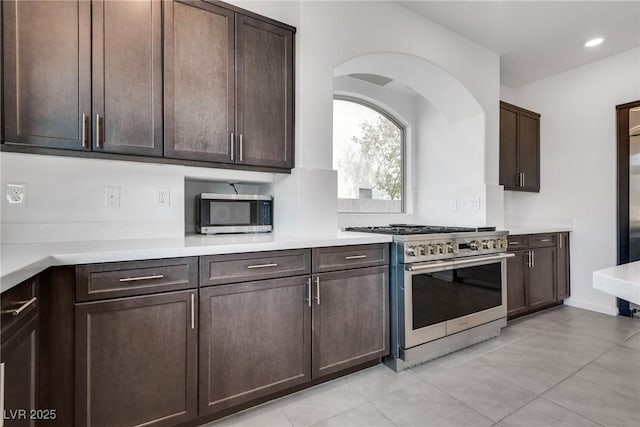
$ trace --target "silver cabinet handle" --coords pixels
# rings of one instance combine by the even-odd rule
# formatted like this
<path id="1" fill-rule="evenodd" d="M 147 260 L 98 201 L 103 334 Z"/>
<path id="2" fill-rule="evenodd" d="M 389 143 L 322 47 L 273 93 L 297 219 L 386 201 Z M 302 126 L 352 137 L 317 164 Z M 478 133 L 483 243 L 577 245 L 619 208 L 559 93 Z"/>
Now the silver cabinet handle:
<path id="1" fill-rule="evenodd" d="M 563 247 L 563 236 L 560 232 L 558 235 L 559 243 L 559 248 L 562 249 Z"/>
<path id="2" fill-rule="evenodd" d="M 234 159 L 234 154 L 235 148 L 234 150 L 235 140 L 235 136 L 234 132 L 231 132 L 230 135 L 230 160 L 233 161 Z"/>
<path id="3" fill-rule="evenodd" d="M 195 295 L 193 294 L 191 294 L 191 328 L 192 330 L 195 329 Z"/>
<path id="4" fill-rule="evenodd" d="M 521 187 L 525 187 L 525 173 L 520 174 L 522 175 L 522 183 Z"/>
<path id="5" fill-rule="evenodd" d="M 511 241 L 507 243 L 509 244 L 507 245 L 518 245 L 521 243 L 517 241 Z"/>
<path id="6" fill-rule="evenodd" d="M 37 297 L 34 297 L 29 300 L 25 301 L 18 301 L 16 302 L 22 305 L 16 309 L 4 310 L 3 309 L 2 314 L 12 314 L 13 316 L 17 316 L 37 301 Z"/>
<path id="7" fill-rule="evenodd" d="M 243 133 L 239 134 L 239 161 L 242 162 L 243 160 Z"/>
<path id="8" fill-rule="evenodd" d="M 86 132 L 87 128 L 86 125 L 87 119 L 87 115 L 84 113 L 82 113 L 81 134 L 81 138 L 82 148 L 87 148 L 87 136 Z"/>
<path id="9" fill-rule="evenodd" d="M 264 264 L 248 265 L 247 268 L 250 269 L 266 268 L 271 267 L 276 267 L 279 265 L 276 263 L 267 263 L 269 264 Z"/>
<path id="10" fill-rule="evenodd" d="M 543 239 L 539 241 L 541 242 L 549 242 L 552 240 L 550 239 L 546 238 L 548 239 Z"/>
<path id="11" fill-rule="evenodd" d="M 347 260 L 362 259 L 367 258 L 367 255 L 354 255 L 352 256 L 345 256 L 345 260 Z"/>
<path id="12" fill-rule="evenodd" d="M 136 277 L 120 278 L 119 281 L 122 282 L 128 282 L 146 280 L 159 279 L 164 278 L 164 275 L 160 274 L 158 275 L 140 276 Z"/>
<path id="13" fill-rule="evenodd" d="M 101 133 L 100 114 L 96 114 L 96 147 L 99 148 L 101 147 Z"/>
<path id="14" fill-rule="evenodd" d="M 316 276 L 315 280 L 316 290 L 316 295 L 315 297 L 317 305 L 320 305 L 320 280 L 319 276 Z"/>
<path id="15" fill-rule="evenodd" d="M 528 252 L 527 250 L 527 259 L 526 264 L 528 268 L 532 268 L 531 257 L 532 259 L 531 253 L 532 253 L 530 249 Z"/>
<path id="16" fill-rule="evenodd" d="M 531 251 L 532 257 L 532 268 L 535 268 L 535 251 Z"/>
<path id="17" fill-rule="evenodd" d="M 308 277 L 306 282 L 307 288 L 307 298 L 305 298 L 305 302 L 307 303 L 308 307 L 311 307 L 312 305 L 312 281 L 311 277 Z"/>

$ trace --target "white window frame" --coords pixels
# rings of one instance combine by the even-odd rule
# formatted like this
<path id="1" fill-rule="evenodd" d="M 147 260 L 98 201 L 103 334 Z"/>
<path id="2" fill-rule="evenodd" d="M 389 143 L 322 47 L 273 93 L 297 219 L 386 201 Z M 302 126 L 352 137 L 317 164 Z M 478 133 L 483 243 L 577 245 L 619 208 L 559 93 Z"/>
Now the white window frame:
<path id="1" fill-rule="evenodd" d="M 407 204 L 406 200 L 407 196 L 406 186 L 407 180 L 406 140 L 407 128 L 402 122 L 380 106 L 356 96 L 340 94 L 334 94 L 332 102 L 336 100 L 356 103 L 372 110 L 378 113 L 390 121 L 401 130 L 401 206 L 400 211 L 387 212 L 383 211 L 338 211 L 339 214 L 362 214 L 373 215 L 377 214 L 398 215 L 402 215 L 407 214 L 406 209 Z M 343 199 L 338 197 L 338 200 L 353 200 L 351 199 Z M 333 140 L 332 147 L 333 149 Z"/>

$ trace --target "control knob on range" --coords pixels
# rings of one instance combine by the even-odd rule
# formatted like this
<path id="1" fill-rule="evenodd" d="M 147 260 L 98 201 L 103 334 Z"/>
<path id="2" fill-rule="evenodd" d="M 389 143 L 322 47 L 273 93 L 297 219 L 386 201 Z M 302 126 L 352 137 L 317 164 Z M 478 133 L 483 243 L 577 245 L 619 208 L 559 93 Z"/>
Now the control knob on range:
<path id="1" fill-rule="evenodd" d="M 485 249 L 493 249 L 494 247 L 494 241 L 492 240 L 486 240 L 488 241 L 483 241 L 483 245 Z"/>
<path id="2" fill-rule="evenodd" d="M 406 249 L 406 255 L 410 257 L 412 257 L 416 256 L 416 248 L 412 246 L 407 246 Z"/>
<path id="3" fill-rule="evenodd" d="M 427 245 L 426 246 L 427 251 L 426 254 L 428 255 L 432 255 L 436 254 L 436 248 L 431 244 Z"/>
<path id="4" fill-rule="evenodd" d="M 446 246 L 446 252 L 449 253 L 458 254 L 459 252 L 459 245 L 456 243 L 448 243 Z"/>
<path id="5" fill-rule="evenodd" d="M 474 251 L 481 250 L 482 248 L 482 243 L 478 241 L 473 241 L 469 243 L 469 248 Z"/>
<path id="6" fill-rule="evenodd" d="M 444 244 L 440 243 L 436 245 L 436 253 L 439 254 L 444 254 L 445 252 L 445 248 Z"/>
<path id="7" fill-rule="evenodd" d="M 426 246 L 424 245 L 421 245 L 417 246 L 417 255 L 420 256 L 424 256 L 426 253 Z"/>

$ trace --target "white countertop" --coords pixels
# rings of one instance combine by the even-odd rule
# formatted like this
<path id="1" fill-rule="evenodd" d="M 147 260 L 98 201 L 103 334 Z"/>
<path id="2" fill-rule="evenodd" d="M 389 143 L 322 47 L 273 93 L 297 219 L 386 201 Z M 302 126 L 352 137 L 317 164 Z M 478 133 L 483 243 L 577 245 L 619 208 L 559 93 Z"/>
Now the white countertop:
<path id="1" fill-rule="evenodd" d="M 246 235 L 230 235 L 216 236 L 194 235 L 178 238 L 127 240 L 93 241 L 34 243 L 26 244 L 4 244 L 0 246 L 0 292 L 3 292 L 49 267 L 53 266 L 166 258 L 278 250 L 391 242 L 391 236 L 386 235 L 337 231 L 334 235 L 318 236 L 290 236 L 274 233 Z"/>
<path id="2" fill-rule="evenodd" d="M 567 231 L 573 231 L 573 228 L 568 226 L 546 225 L 505 225 L 502 230 L 508 230 L 510 235 L 530 234 L 551 233 L 561 233 Z"/>
<path id="3" fill-rule="evenodd" d="M 596 271 L 593 274 L 593 286 L 594 288 L 639 305 L 640 305 L 640 261 L 625 264 L 614 267 Z"/>
<path id="4" fill-rule="evenodd" d="M 524 225 L 518 225 L 510 226 L 506 225 L 502 228 L 505 230 L 508 230 L 510 235 L 538 234 L 543 233 L 571 232 L 573 227 L 567 226 L 552 226 L 534 225 L 530 226 Z"/>

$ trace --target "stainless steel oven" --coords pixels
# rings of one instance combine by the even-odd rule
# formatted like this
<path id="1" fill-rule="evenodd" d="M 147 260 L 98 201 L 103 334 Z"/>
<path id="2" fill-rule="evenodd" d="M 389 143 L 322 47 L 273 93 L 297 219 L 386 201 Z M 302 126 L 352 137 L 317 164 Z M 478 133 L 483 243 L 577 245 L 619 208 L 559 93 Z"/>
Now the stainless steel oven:
<path id="1" fill-rule="evenodd" d="M 398 313 L 399 331 L 399 346 L 407 349 L 506 317 L 507 312 L 506 299 L 507 258 L 512 254 L 498 253 L 489 255 L 430 262 L 403 264 L 397 265 L 403 270 L 397 272 L 398 287 L 401 313 Z"/>

